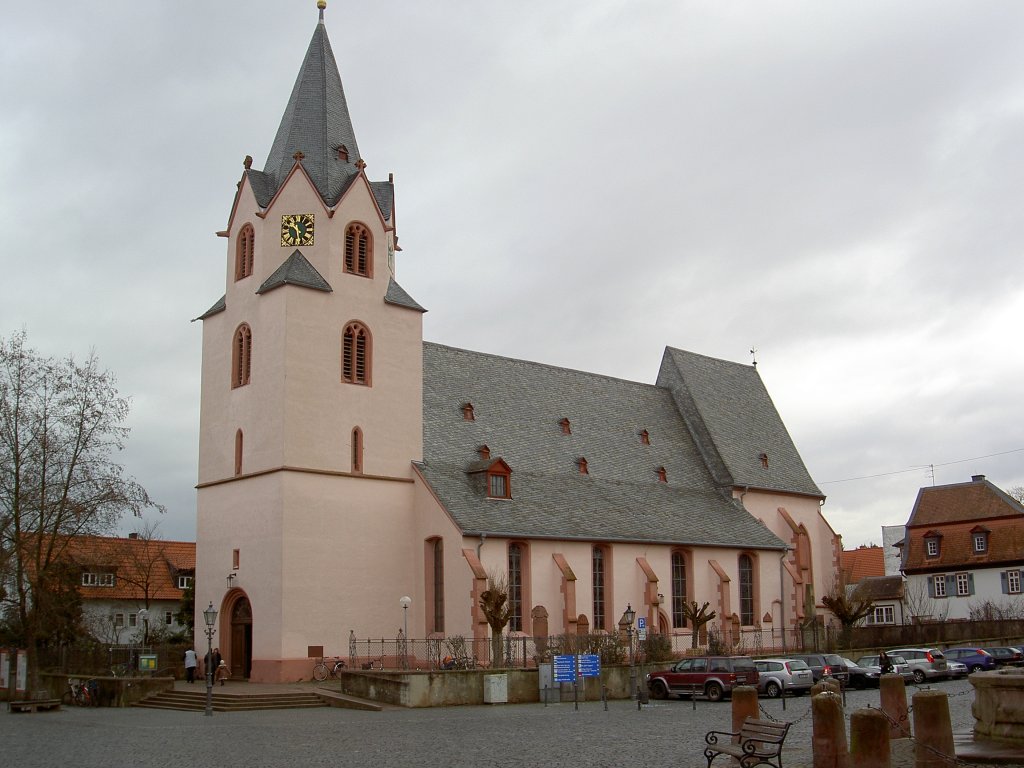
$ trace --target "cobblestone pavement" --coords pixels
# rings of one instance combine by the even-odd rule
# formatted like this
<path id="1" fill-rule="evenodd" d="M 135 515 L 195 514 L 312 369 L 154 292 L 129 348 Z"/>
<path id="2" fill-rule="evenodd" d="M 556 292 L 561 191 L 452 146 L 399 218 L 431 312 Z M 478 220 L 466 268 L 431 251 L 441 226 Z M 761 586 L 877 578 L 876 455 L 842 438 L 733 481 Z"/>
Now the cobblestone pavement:
<path id="1" fill-rule="evenodd" d="M 0 749 L 5 767 L 30 768 L 68 764 L 79 766 L 215 766 L 219 768 L 277 766 L 429 766 L 489 768 L 497 766 L 640 766 L 698 768 L 707 764 L 702 756 L 704 732 L 713 729 L 730 729 L 731 704 L 673 700 L 655 702 L 639 711 L 634 702 L 612 701 L 606 712 L 600 702 L 581 703 L 577 712 L 572 703 L 513 705 L 365 712 L 330 708 L 213 714 L 139 709 L 63 709 L 59 712 L 15 715 L 0 713 Z M 764 715 L 793 722 L 784 755 L 785 768 L 799 768 L 812 765 L 810 701 L 806 696 L 788 700 L 785 713 L 779 700 L 761 700 Z M 937 689 L 948 692 L 954 732 L 969 731 L 973 723 L 970 712 L 974 689 L 965 681 L 938 684 Z M 847 693 L 847 716 L 860 707 L 878 704 L 878 690 Z M 894 756 L 893 768 L 911 768 L 914 762 L 904 751 Z"/>

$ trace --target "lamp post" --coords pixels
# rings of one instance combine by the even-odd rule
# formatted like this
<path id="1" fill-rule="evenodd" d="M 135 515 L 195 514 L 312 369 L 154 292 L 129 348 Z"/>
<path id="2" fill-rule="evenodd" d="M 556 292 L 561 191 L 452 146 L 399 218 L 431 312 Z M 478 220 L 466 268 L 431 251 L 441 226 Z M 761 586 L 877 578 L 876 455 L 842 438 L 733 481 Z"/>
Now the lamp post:
<path id="1" fill-rule="evenodd" d="M 142 621 L 144 628 L 144 632 L 142 646 L 142 652 L 148 652 L 148 640 L 149 618 L 149 611 L 145 608 L 138 610 L 138 618 Z"/>
<path id="2" fill-rule="evenodd" d="M 411 604 L 412 600 L 409 596 L 404 596 L 400 598 L 400 603 L 403 609 L 404 635 L 404 639 L 406 644 L 408 643 L 408 609 Z M 408 659 L 408 650 L 406 646 L 403 653 L 403 665 L 407 670 L 409 666 Z"/>
<path id="3" fill-rule="evenodd" d="M 620 623 L 625 624 L 629 649 L 630 679 L 630 699 L 636 697 L 637 685 L 636 669 L 634 662 L 633 637 L 633 622 L 635 618 L 635 612 L 628 603 L 627 608 L 623 615 Z"/>
<path id="4" fill-rule="evenodd" d="M 213 676 L 212 661 L 213 657 L 212 648 L 212 638 L 215 633 L 214 627 L 218 613 L 210 601 L 209 607 L 203 613 L 206 628 L 205 632 L 208 640 L 208 653 L 207 658 L 209 661 L 206 665 L 206 680 L 207 688 L 205 716 L 212 716 L 213 712 L 212 705 Z"/>

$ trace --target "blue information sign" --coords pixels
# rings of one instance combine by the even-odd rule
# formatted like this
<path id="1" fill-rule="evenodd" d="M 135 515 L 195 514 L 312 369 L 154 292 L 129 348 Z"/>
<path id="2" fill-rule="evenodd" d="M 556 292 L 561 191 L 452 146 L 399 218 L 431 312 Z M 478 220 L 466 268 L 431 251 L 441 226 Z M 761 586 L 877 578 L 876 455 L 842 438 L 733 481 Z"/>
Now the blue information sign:
<path id="1" fill-rule="evenodd" d="M 637 626 L 638 630 L 645 630 L 647 627 L 647 621 L 646 617 L 637 617 Z"/>
<path id="2" fill-rule="evenodd" d="M 585 654 L 580 656 L 580 672 L 583 677 L 599 677 L 601 672 L 599 655 L 595 654 Z"/>
<path id="3" fill-rule="evenodd" d="M 553 659 L 554 682 L 576 682 L 576 657 L 572 655 L 556 655 Z"/>

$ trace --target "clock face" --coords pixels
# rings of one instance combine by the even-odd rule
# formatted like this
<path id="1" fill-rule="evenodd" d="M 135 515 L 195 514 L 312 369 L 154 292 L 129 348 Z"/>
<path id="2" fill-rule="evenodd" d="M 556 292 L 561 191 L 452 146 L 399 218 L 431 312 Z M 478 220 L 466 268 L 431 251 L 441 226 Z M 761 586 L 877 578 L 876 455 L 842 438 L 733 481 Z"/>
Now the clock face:
<path id="1" fill-rule="evenodd" d="M 281 246 L 311 246 L 314 242 L 314 214 L 290 214 L 282 216 L 281 233 Z"/>

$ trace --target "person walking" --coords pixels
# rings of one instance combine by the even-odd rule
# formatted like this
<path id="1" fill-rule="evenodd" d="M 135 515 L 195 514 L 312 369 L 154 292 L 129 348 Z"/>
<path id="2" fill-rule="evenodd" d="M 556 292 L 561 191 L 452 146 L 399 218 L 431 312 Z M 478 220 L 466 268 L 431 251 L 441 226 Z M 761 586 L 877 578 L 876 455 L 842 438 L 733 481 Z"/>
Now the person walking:
<path id="1" fill-rule="evenodd" d="M 890 674 L 894 672 L 894 665 L 885 650 L 879 650 L 879 665 L 881 674 Z"/>
<path id="2" fill-rule="evenodd" d="M 194 682 L 197 663 L 197 655 L 194 649 L 190 648 L 184 652 L 184 659 L 186 675 L 186 681 L 190 684 Z"/>
<path id="3" fill-rule="evenodd" d="M 220 660 L 216 670 L 216 678 L 220 683 L 223 686 L 226 680 L 230 678 L 230 673 L 225 661 Z"/>

